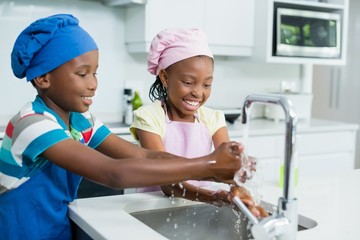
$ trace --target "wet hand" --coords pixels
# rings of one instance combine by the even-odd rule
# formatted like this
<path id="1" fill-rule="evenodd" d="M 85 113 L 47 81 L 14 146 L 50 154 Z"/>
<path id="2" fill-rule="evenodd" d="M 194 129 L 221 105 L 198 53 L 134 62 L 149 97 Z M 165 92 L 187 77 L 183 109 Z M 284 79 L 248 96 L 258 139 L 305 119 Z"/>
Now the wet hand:
<path id="1" fill-rule="evenodd" d="M 263 218 L 268 216 L 268 214 L 264 208 L 260 206 L 255 204 L 255 202 L 251 196 L 251 194 L 243 187 L 236 186 L 232 186 L 230 190 L 229 199 L 229 201 L 233 202 L 233 198 L 236 196 L 247 206 L 250 211 L 254 216 L 259 218 Z"/>
<path id="2" fill-rule="evenodd" d="M 249 156 L 243 153 L 241 156 L 241 167 L 239 171 L 235 173 L 234 179 L 235 183 L 239 186 L 241 186 L 241 183 L 245 183 L 246 181 L 251 179 L 256 171 L 256 166 L 257 160 L 255 157 Z"/>
<path id="3" fill-rule="evenodd" d="M 241 162 L 240 157 L 245 147 L 241 144 L 233 141 L 234 142 L 227 142 L 220 145 L 210 156 L 214 160 L 211 164 L 210 169 L 214 172 L 214 176 L 215 180 L 220 181 L 225 181 L 232 180 L 235 174 L 241 167 Z"/>

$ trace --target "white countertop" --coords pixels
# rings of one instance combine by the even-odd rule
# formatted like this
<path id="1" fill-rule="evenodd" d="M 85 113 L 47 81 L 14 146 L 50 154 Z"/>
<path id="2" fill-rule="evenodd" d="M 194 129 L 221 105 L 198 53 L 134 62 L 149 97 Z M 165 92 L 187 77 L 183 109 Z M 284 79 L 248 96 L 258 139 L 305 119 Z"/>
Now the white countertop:
<path id="1" fill-rule="evenodd" d="M 357 130 L 359 125 L 355 124 L 341 122 L 324 120 L 320 119 L 312 119 L 309 121 L 299 121 L 297 125 L 297 133 L 316 132 L 334 131 L 351 130 Z M 285 130 L 285 123 L 282 121 L 277 121 L 265 119 L 250 119 L 249 136 L 261 135 L 265 135 L 284 134 Z M 130 135 L 129 127 L 121 123 L 110 123 L 106 124 L 109 128 L 114 134 L 123 135 Z M 228 123 L 228 129 L 230 137 L 238 136 L 242 136 L 243 129 L 244 125 L 238 120 L 233 124 Z M 4 137 L 5 126 L 0 126 L 0 139 Z"/>
<path id="2" fill-rule="evenodd" d="M 337 240 L 341 239 L 352 240 L 360 240 L 360 228 L 358 222 L 358 218 L 360 215 L 360 190 L 359 186 L 360 178 L 360 169 L 356 170 L 352 170 L 345 174 L 329 177 L 323 177 L 307 178 L 301 179 L 297 188 L 298 206 L 298 213 L 316 221 L 318 225 L 314 228 L 298 232 L 297 236 L 298 240 L 312 240 L 316 239 Z M 83 199 L 76 200 L 70 204 L 69 217 L 94 239 L 144 239 L 151 240 L 166 239 L 127 213 L 142 210 L 148 210 L 161 207 L 188 204 L 192 202 L 177 199 L 176 203 L 165 197 L 159 192 L 154 193 L 140 193 L 114 196 Z M 269 183 L 263 186 L 262 191 L 264 200 L 271 203 L 276 203 L 278 198 L 281 194 L 281 189 L 274 184 Z"/>
<path id="3" fill-rule="evenodd" d="M 296 125 L 298 133 L 323 132 L 330 131 L 356 130 L 358 129 L 358 125 L 356 124 L 347 123 L 314 118 L 309 121 L 300 120 Z M 250 136 L 261 135 L 285 134 L 285 121 L 277 121 L 266 119 L 260 118 L 262 119 L 253 119 L 249 121 L 250 125 L 248 130 Z M 233 124 L 228 124 L 228 129 L 230 136 L 241 136 L 243 131 L 244 125 L 238 120 Z"/>
<path id="4" fill-rule="evenodd" d="M 346 123 L 342 122 L 325 120 L 321 119 L 312 119 L 309 121 L 298 121 L 297 126 L 297 132 L 301 133 L 312 132 L 338 131 L 349 130 L 358 130 L 358 124 Z M 250 120 L 249 135 L 263 135 L 284 134 L 285 130 L 285 121 L 277 121 L 261 118 L 259 119 L 254 119 Z M 243 131 L 244 126 L 240 120 L 236 120 L 233 124 L 227 122 L 227 125 L 230 136 L 241 136 Z M 128 125 L 124 127 L 122 124 L 113 123 L 106 125 L 111 129 L 113 133 L 121 135 L 124 134 L 130 134 Z"/>

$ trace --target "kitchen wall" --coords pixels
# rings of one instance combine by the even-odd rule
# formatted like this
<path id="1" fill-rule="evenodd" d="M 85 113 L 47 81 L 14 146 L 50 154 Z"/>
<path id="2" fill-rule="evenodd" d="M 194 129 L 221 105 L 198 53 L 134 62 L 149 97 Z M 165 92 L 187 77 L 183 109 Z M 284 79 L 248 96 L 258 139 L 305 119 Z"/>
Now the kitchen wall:
<path id="1" fill-rule="evenodd" d="M 38 1 L 18 0 L 16 1 L 0 1 L 0 23 L 1 41 L 0 61 L 2 68 L 0 72 L 0 124 L 4 124 L 22 105 L 34 98 L 35 91 L 31 84 L 22 79 L 15 78 L 12 73 L 10 61 L 10 56 L 14 41 L 20 32 L 35 19 L 58 13 L 70 13 L 74 15 L 80 20 L 80 24 L 93 36 L 100 49 L 100 56 L 98 74 L 99 87 L 91 110 L 104 121 L 117 121 L 121 119 L 121 96 L 124 86 L 133 87 L 140 92 L 145 104 L 150 102 L 148 98 L 148 90 L 155 78 L 146 71 L 146 54 L 127 54 L 124 39 L 124 7 L 108 7 L 97 1 L 65 0 L 44 0 Z M 274 92 L 279 91 L 281 81 L 294 81 L 300 86 L 300 65 L 254 63 L 245 58 L 224 57 L 216 56 L 213 91 L 207 105 L 218 107 L 239 107 L 247 94 L 257 92 Z"/>

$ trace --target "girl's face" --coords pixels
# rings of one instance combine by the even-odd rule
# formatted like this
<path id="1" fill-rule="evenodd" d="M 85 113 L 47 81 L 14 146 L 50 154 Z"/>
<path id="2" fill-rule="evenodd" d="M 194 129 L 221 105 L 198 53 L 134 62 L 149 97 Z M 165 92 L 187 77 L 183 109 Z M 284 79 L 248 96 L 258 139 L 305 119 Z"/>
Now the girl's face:
<path id="1" fill-rule="evenodd" d="M 167 88 L 167 92 L 168 96 L 167 103 L 169 110 L 169 116 L 174 121 L 181 121 L 194 122 L 194 114 L 200 106 L 202 106 L 208 99 L 211 93 L 211 87 L 213 79 L 213 61 L 210 57 L 202 56 L 196 56 L 178 62 L 168 67 L 167 69 L 160 72 L 160 78 L 164 87 Z"/>
<path id="2" fill-rule="evenodd" d="M 69 111 L 80 112 L 87 112 L 92 102 L 92 98 L 95 94 L 97 87 L 97 82 L 96 73 L 98 65 L 98 51 L 94 50 L 79 56 L 69 61 L 43 76 L 45 81 L 48 83 L 47 87 L 40 90 L 40 95 L 48 106 L 59 114 L 62 118 L 68 116 Z"/>

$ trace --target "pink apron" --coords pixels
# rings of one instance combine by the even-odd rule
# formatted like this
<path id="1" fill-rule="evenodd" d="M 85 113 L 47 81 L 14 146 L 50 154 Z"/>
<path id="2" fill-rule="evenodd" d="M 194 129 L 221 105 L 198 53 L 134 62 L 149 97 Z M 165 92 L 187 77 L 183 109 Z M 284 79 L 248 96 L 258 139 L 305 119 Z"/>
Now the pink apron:
<path id="1" fill-rule="evenodd" d="M 208 128 L 202 123 L 200 121 L 198 114 L 195 114 L 195 122 L 185 122 L 171 121 L 168 116 L 166 106 L 163 107 L 165 111 L 166 119 L 166 128 L 165 135 L 163 141 L 166 151 L 177 155 L 189 158 L 193 158 L 202 156 L 210 154 L 212 150 L 212 137 Z M 207 186 L 212 182 L 204 181 L 189 180 L 187 182 L 195 186 L 201 187 L 202 186 Z M 156 187 L 152 187 L 137 189 L 137 193 L 138 192 L 161 191 L 161 187 L 157 186 Z"/>

